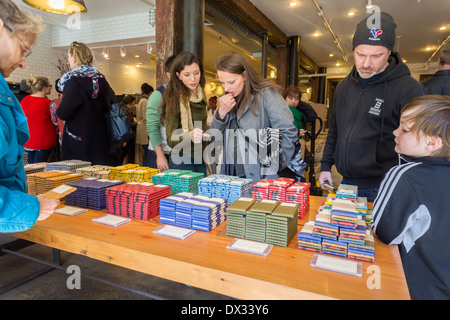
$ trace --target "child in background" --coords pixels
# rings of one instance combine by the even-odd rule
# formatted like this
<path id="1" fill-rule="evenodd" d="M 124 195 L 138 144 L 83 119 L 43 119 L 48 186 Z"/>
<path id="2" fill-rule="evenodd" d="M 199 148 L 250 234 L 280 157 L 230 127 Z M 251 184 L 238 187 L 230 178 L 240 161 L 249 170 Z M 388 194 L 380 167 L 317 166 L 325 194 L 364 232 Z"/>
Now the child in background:
<path id="1" fill-rule="evenodd" d="M 449 234 L 450 224 L 448 188 L 450 183 L 450 96 L 441 96 L 440 95 L 415 97 L 403 108 L 399 126 L 394 132 L 396 145 L 395 150 L 406 163 L 400 164 L 389 171 L 382 182 L 378 195 L 374 203 L 373 216 L 373 228 L 376 235 L 386 244 L 398 244 L 411 299 L 450 299 L 450 238 Z"/>

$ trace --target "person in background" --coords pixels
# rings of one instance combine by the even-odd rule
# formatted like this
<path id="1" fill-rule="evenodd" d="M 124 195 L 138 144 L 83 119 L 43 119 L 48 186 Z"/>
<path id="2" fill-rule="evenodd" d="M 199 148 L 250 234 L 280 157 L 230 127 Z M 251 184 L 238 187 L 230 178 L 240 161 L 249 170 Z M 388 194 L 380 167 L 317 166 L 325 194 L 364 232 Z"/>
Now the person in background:
<path id="1" fill-rule="evenodd" d="M 172 149 L 169 161 L 169 167 L 174 169 L 187 170 L 207 174 L 203 156 L 203 135 L 206 128 L 206 98 L 204 90 L 205 82 L 205 76 L 203 66 L 200 60 L 193 54 L 189 52 L 183 52 L 178 55 L 172 63 L 170 71 L 171 75 L 160 106 L 161 110 L 161 125 L 166 124 L 167 142 Z"/>
<path id="2" fill-rule="evenodd" d="M 219 98 L 219 106 L 210 128 L 218 130 L 222 133 L 223 141 L 222 165 L 218 169 L 219 173 L 252 179 L 255 183 L 264 178 L 277 178 L 279 172 L 287 168 L 295 153 L 295 145 L 298 141 L 296 128 L 293 123 L 293 117 L 281 94 L 281 87 L 272 82 L 257 75 L 243 56 L 233 52 L 222 56 L 216 61 L 217 75 L 226 93 Z M 278 141 L 279 145 L 275 146 L 262 138 L 261 132 L 268 128 L 278 132 L 274 140 Z M 246 135 L 244 139 L 240 137 L 241 128 Z M 267 150 L 275 149 L 261 154 L 262 149 Z"/>
<path id="3" fill-rule="evenodd" d="M 94 57 L 91 51 L 84 43 L 78 42 L 72 42 L 68 51 L 68 59 L 71 70 L 62 76 L 57 83 L 58 88 L 63 94 L 63 98 L 56 112 L 57 117 L 65 122 L 61 150 L 61 160 L 81 160 L 90 162 L 94 165 L 109 165 L 112 160 L 109 153 L 109 149 L 105 116 L 109 109 L 108 95 L 109 85 L 103 74 L 98 71 L 93 65 Z"/>
<path id="4" fill-rule="evenodd" d="M 398 246 L 411 299 L 450 300 L 450 256 L 448 252 L 450 241 L 448 234 L 450 224 L 448 188 L 450 181 L 450 96 L 438 95 L 429 95 L 414 98 L 402 110 L 399 127 L 393 132 L 396 144 L 395 149 L 403 163 L 396 166 L 388 172 L 381 184 L 380 191 L 374 203 L 373 214 L 373 228 L 376 236 L 385 243 Z"/>
<path id="5" fill-rule="evenodd" d="M 450 43 L 440 49 L 440 56 L 438 59 L 438 63 L 439 69 L 432 77 L 428 79 L 423 83 L 425 87 L 426 94 L 431 95 L 450 95 Z"/>
<path id="6" fill-rule="evenodd" d="M 149 167 L 158 169 L 162 171 L 169 169 L 169 158 L 171 149 L 167 143 L 165 126 L 160 124 L 161 112 L 159 106 L 162 100 L 163 95 L 168 84 L 164 84 L 156 89 L 150 96 L 147 102 L 146 117 L 146 128 L 149 138 Z M 165 75 L 168 80 L 170 79 L 170 66 L 176 56 L 172 55 L 167 58 L 164 65 L 165 71 Z"/>
<path id="7" fill-rule="evenodd" d="M 21 105 L 27 120 L 30 133 L 30 138 L 24 146 L 28 154 L 28 163 L 32 164 L 42 162 L 47 162 L 57 142 L 57 127 L 52 123 L 50 106 L 51 100 L 46 97 L 51 94 L 52 86 L 46 77 L 33 77 L 26 80 L 32 90 L 32 94 L 27 96 L 21 101 Z"/>
<path id="8" fill-rule="evenodd" d="M 217 96 L 213 96 L 209 98 L 207 108 L 207 127 L 209 128 L 211 125 L 214 116 L 217 109 Z M 206 154 L 204 155 L 207 159 L 206 163 L 205 163 L 207 171 L 207 175 L 215 174 L 216 172 L 216 168 L 217 164 L 215 163 L 216 155 L 216 150 L 212 150 L 210 154 Z"/>
<path id="9" fill-rule="evenodd" d="M 57 153 L 56 151 L 58 162 L 61 158 L 61 153 L 62 137 L 64 129 L 64 121 L 63 121 L 57 117 L 56 112 L 61 102 L 63 96 L 62 92 L 58 89 L 57 83 L 59 79 L 55 81 L 55 89 L 58 93 L 58 98 L 55 99 L 50 103 L 51 119 L 54 125 L 57 126 L 57 133 L 58 137 L 57 142 Z"/>
<path id="10" fill-rule="evenodd" d="M 211 124 L 215 113 L 217 108 L 217 96 L 212 96 L 214 97 L 209 98 L 207 108 L 207 125 L 209 128 Z"/>
<path id="11" fill-rule="evenodd" d="M 365 18 L 357 25 L 353 38 L 353 45 L 355 64 L 349 75 L 338 84 L 335 91 L 334 104 L 329 122 L 329 129 L 321 162 L 319 182 L 323 186 L 325 182 L 333 186 L 331 171 L 332 166 L 336 165 L 337 170 L 343 178 L 341 183 L 358 186 L 358 196 L 365 197 L 370 203 L 375 199 L 380 184 L 386 172 L 396 164 L 397 156 L 394 150 L 395 145 L 393 131 L 398 126 L 400 118 L 400 112 L 404 105 L 412 99 L 425 93 L 423 86 L 411 76 L 409 69 L 403 62 L 399 53 L 393 51 L 396 39 L 396 25 L 393 19 L 388 13 L 378 11 L 379 29 L 367 27 L 374 17 L 370 16 Z"/>
<path id="12" fill-rule="evenodd" d="M 21 102 L 23 98 L 24 98 L 32 93 L 31 88 L 27 83 L 27 81 L 26 79 L 22 79 L 19 86 L 19 92 L 15 94 L 20 103 Z"/>
<path id="13" fill-rule="evenodd" d="M 317 114 L 313 108 L 307 103 L 301 100 L 302 94 L 300 90 L 297 86 L 290 86 L 283 90 L 282 95 L 289 107 L 293 115 L 294 119 L 294 124 L 299 131 L 299 137 L 302 137 L 303 140 L 307 132 L 306 127 L 306 123 L 314 120 L 317 118 Z"/>
<path id="14" fill-rule="evenodd" d="M 146 83 L 141 85 L 141 98 L 136 108 L 136 120 L 137 124 L 136 133 L 136 158 L 138 159 L 137 164 L 149 167 L 149 137 L 146 130 L 146 112 L 148 99 L 154 90 L 152 86 Z"/>
<path id="15" fill-rule="evenodd" d="M 127 141 L 125 146 L 123 156 L 122 154 L 123 159 L 127 157 L 126 163 L 135 163 L 136 132 L 137 124 L 135 114 L 136 98 L 130 95 L 126 95 L 120 103 L 125 114 L 128 122 L 133 132 L 133 138 Z"/>
<path id="16" fill-rule="evenodd" d="M 47 219 L 59 204 L 59 200 L 47 199 L 42 195 L 35 196 L 27 194 L 26 177 L 23 161 L 24 145 L 29 138 L 27 120 L 17 99 L 10 90 L 6 80 L 16 68 L 26 68 L 26 57 L 30 55 L 33 47 L 41 31 L 41 22 L 35 17 L 27 14 L 20 9 L 11 0 L 0 0 L 0 7 L 0 133 L 0 233 L 20 232 L 32 228 L 36 222 Z"/>

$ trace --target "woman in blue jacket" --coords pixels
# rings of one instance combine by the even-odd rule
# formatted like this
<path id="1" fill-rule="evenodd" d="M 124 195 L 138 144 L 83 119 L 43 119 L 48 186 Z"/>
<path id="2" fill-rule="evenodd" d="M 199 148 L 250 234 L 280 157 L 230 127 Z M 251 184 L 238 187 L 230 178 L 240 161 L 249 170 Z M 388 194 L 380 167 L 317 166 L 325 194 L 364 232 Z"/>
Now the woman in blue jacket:
<path id="1" fill-rule="evenodd" d="M 26 178 L 22 156 L 24 152 L 23 146 L 29 138 L 29 133 L 26 118 L 18 101 L 10 90 L 5 80 L 17 67 L 25 69 L 26 63 L 25 59 L 31 52 L 31 48 L 41 30 L 40 23 L 32 17 L 28 16 L 9 0 L 0 1 L 0 233 L 7 232 L 19 232 L 31 228 L 37 220 L 43 220 L 51 214 L 59 203 L 59 201 L 46 199 L 41 195 L 37 197 L 26 194 Z"/>

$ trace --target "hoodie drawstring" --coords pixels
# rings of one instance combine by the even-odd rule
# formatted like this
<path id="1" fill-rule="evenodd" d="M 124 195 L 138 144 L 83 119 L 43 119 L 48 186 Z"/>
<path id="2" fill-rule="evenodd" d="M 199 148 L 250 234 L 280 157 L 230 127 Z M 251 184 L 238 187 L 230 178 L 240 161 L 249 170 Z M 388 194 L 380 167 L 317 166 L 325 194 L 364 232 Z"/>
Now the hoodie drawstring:
<path id="1" fill-rule="evenodd" d="M 381 106 L 381 128 L 380 139 L 380 143 L 384 144 L 385 140 L 384 139 L 384 121 L 385 117 L 384 116 L 384 112 L 387 94 L 387 80 L 384 80 L 384 89 L 383 102 Z"/>

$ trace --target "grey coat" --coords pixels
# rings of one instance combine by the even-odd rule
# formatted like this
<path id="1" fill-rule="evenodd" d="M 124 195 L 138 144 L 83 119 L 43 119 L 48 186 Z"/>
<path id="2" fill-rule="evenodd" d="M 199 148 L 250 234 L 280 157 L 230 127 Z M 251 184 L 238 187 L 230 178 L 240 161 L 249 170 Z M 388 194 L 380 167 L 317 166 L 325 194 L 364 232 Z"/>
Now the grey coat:
<path id="1" fill-rule="evenodd" d="M 234 152 L 234 143 L 231 142 L 235 131 L 230 131 L 230 124 L 233 119 L 237 117 L 237 123 L 240 133 L 236 134 L 237 138 L 237 145 L 242 155 L 245 155 L 243 162 L 246 178 L 251 179 L 255 182 L 257 182 L 264 178 L 269 178 L 276 179 L 278 176 L 277 172 L 287 167 L 295 152 L 295 148 L 294 144 L 298 140 L 297 135 L 297 130 L 293 123 L 293 116 L 281 94 L 271 89 L 264 89 L 258 97 L 258 106 L 253 109 L 254 113 L 248 109 L 248 105 L 245 106 L 244 111 L 241 117 L 234 112 L 229 112 L 222 121 L 216 112 L 211 125 L 211 129 L 219 130 L 211 133 L 216 138 L 215 145 L 217 149 L 223 146 L 222 163 L 217 172 L 223 174 L 227 174 L 227 155 Z M 260 129 L 270 128 L 279 130 L 280 139 L 279 143 L 273 143 L 270 153 L 278 159 L 269 166 L 264 166 L 261 162 L 264 158 L 265 153 L 261 145 L 258 148 L 258 140 L 261 140 Z M 251 103 L 255 103 L 253 98 Z"/>

